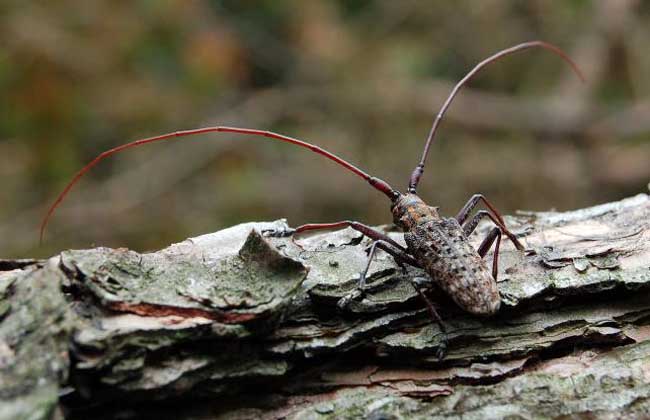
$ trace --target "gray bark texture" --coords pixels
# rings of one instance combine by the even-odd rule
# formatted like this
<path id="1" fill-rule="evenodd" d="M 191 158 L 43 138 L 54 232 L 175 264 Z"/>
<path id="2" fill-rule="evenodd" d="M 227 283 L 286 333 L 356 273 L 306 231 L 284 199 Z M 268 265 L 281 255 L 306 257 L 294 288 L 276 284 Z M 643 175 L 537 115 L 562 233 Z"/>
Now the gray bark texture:
<path id="1" fill-rule="evenodd" d="M 517 252 L 507 240 L 503 241 L 498 283 L 502 301 L 499 315 L 484 320 L 461 312 L 448 297 L 433 288 L 428 293 L 446 323 L 450 345 L 443 360 L 436 358 L 442 335 L 408 278 L 426 275 L 414 267 L 404 270 L 382 251 L 370 269 L 367 293 L 341 311 L 336 302 L 352 290 L 366 260 L 367 239 L 349 229 L 292 239 L 262 237 L 260 230 L 286 227 L 285 222 L 248 223 L 187 240 L 156 252 L 139 253 L 126 249 L 99 248 L 67 251 L 46 260 L 0 260 L 0 419 L 81 418 L 254 418 L 258 419 L 411 418 L 650 418 L 650 196 L 642 194 L 621 201 L 571 212 L 519 213 L 506 221 L 529 250 Z M 470 239 L 477 245 L 491 227 L 486 223 Z M 400 233 L 385 227 L 396 240 L 403 241 Z"/>

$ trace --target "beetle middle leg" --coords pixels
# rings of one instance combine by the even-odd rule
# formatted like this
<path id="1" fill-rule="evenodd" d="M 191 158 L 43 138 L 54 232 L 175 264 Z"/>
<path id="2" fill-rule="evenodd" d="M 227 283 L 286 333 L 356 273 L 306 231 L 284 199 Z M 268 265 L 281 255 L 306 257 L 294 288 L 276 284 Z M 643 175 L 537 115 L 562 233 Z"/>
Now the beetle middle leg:
<path id="1" fill-rule="evenodd" d="M 375 257 L 377 248 L 381 249 L 390 254 L 399 265 L 406 264 L 417 267 L 422 267 L 409 253 L 407 249 L 386 234 L 359 222 L 346 220 L 337 222 L 304 224 L 294 229 L 286 229 L 279 231 L 264 231 L 271 236 L 279 236 L 284 237 L 298 234 L 309 231 L 325 230 L 348 227 L 360 232 L 374 241 L 370 249 L 367 263 L 364 269 L 360 274 L 359 281 L 356 290 L 339 300 L 338 307 L 344 307 L 352 300 L 362 295 L 362 290 L 365 286 L 365 282 L 366 276 L 372 261 Z"/>
<path id="2" fill-rule="evenodd" d="M 402 248 L 396 248 L 390 243 L 381 239 L 374 241 L 370 248 L 368 255 L 368 259 L 365 267 L 359 275 L 359 279 L 356 288 L 337 302 L 337 306 L 342 309 L 343 309 L 353 300 L 363 296 L 366 285 L 366 278 L 371 264 L 376 254 L 378 248 L 383 250 L 392 256 L 398 264 L 403 267 L 405 263 L 416 267 L 422 267 L 419 263 Z"/>
<path id="3" fill-rule="evenodd" d="M 343 309 L 353 300 L 358 298 L 363 295 L 366 284 L 366 277 L 370 266 L 376 254 L 376 249 L 381 249 L 390 254 L 400 266 L 406 264 L 421 268 L 420 264 L 404 251 L 395 249 L 388 243 L 381 240 L 376 240 L 372 245 L 369 251 L 368 260 L 364 269 L 361 273 L 356 289 L 339 300 L 337 304 L 339 308 Z M 430 315 L 433 320 L 439 327 L 441 334 L 441 340 L 435 355 L 439 359 L 443 359 L 446 353 L 448 345 L 447 331 L 442 319 L 435 308 L 433 304 L 423 291 L 423 286 L 430 284 L 430 279 L 420 278 L 411 279 L 411 284 L 424 302 Z M 425 280 L 423 282 L 418 280 Z"/>

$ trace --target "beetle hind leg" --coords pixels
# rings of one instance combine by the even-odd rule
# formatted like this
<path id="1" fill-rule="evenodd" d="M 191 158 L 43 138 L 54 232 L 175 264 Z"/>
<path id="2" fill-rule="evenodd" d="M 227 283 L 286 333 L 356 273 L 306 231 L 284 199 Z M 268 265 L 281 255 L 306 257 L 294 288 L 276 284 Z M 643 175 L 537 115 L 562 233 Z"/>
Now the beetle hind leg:
<path id="1" fill-rule="evenodd" d="M 422 284 L 418 280 L 418 278 L 414 278 L 411 283 L 416 291 L 425 303 L 431 317 L 438 326 L 440 330 L 441 336 L 440 342 L 436 350 L 436 357 L 440 360 L 444 359 L 448 348 L 448 334 L 445 325 L 430 299 L 426 295 L 422 289 Z"/>
<path id="2" fill-rule="evenodd" d="M 477 251 L 479 255 L 483 258 L 487 253 L 492 246 L 496 239 L 496 243 L 494 249 L 492 269 L 492 275 L 495 280 L 497 280 L 498 270 L 498 266 L 499 252 L 501 243 L 502 233 L 501 229 L 498 227 L 494 227 L 489 233 L 480 245 Z"/>

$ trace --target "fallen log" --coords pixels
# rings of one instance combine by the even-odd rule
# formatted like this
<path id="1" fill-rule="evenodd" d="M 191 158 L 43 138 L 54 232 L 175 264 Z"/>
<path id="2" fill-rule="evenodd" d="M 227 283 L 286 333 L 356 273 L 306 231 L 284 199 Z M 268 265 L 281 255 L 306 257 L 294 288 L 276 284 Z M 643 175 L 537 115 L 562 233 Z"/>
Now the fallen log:
<path id="1" fill-rule="evenodd" d="M 371 268 L 367 293 L 342 312 L 335 303 L 353 289 L 366 260 L 367 239 L 350 229 L 298 238 L 266 238 L 259 233 L 265 229 L 287 227 L 284 221 L 243 224 L 178 243 L 157 252 L 140 253 L 126 249 L 67 250 L 46 260 L 0 260 L 0 418 L 101 418 L 154 416 L 212 417 L 261 418 L 349 418 L 448 417 L 479 418 L 575 416 L 642 417 L 650 414 L 650 196 L 641 194 L 621 201 L 570 212 L 520 212 L 506 221 L 529 250 L 523 254 L 504 241 L 498 282 L 503 304 L 498 315 L 489 319 L 475 318 L 461 311 L 437 289 L 429 293 L 447 325 L 449 342 L 446 356 L 440 361 L 436 356 L 442 337 L 408 278 L 425 275 L 419 269 L 399 269 L 390 256 L 382 253 Z M 470 240 L 477 243 L 490 227 L 482 224 Z M 403 241 L 399 232 L 383 227 L 396 241 Z"/>

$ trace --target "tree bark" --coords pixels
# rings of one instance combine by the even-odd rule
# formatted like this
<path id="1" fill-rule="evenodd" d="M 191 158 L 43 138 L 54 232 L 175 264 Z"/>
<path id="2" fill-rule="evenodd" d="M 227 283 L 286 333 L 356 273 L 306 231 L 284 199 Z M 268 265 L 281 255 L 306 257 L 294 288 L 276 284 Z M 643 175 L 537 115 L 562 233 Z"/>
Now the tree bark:
<path id="1" fill-rule="evenodd" d="M 149 253 L 103 248 L 65 251 L 47 260 L 0 260 L 0 418 L 104 418 L 149 416 L 195 418 L 414 418 L 451 417 L 475 418 L 604 417 L 647 417 L 650 413 L 650 196 L 642 194 L 621 201 L 571 212 L 519 213 L 506 221 L 525 244 L 528 252 L 517 252 L 507 240 L 503 241 L 498 283 L 502 299 L 500 314 L 488 319 L 475 318 L 461 311 L 436 288 L 428 292 L 447 326 L 449 342 L 445 358 L 436 358 L 442 335 L 408 278 L 426 275 L 418 269 L 401 269 L 383 252 L 371 266 L 367 293 L 342 311 L 336 302 L 352 290 L 366 260 L 367 239 L 349 229 L 293 239 L 262 237 L 260 230 L 286 227 L 284 221 L 244 224 L 195 238 Z M 491 226 L 482 224 L 471 239 L 477 245 Z M 402 234 L 385 228 L 399 242 Z"/>

